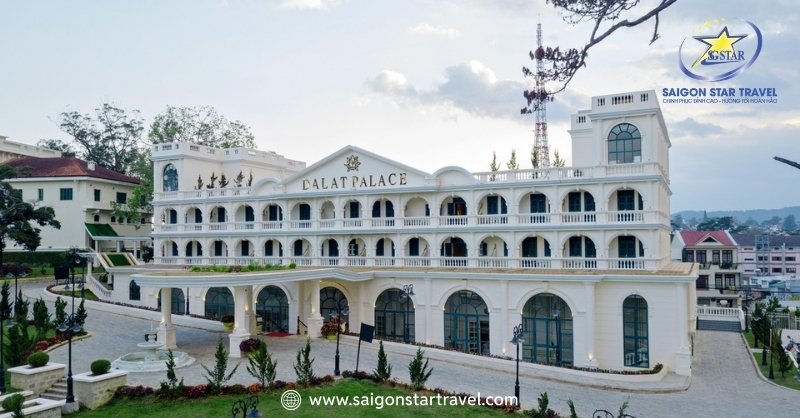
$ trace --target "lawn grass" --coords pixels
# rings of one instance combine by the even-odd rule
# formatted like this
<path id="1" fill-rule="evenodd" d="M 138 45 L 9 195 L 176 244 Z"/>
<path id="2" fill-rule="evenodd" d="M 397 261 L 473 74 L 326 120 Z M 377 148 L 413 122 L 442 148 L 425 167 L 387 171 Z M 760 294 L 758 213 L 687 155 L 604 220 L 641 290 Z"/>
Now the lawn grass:
<path id="1" fill-rule="evenodd" d="M 773 371 L 775 379 L 772 381 L 779 385 L 797 390 L 800 390 L 800 381 L 794 379 L 797 370 L 793 367 L 788 373 L 787 371 L 783 377 L 778 369 L 777 359 L 773 359 Z M 759 341 L 758 351 L 753 353 L 756 363 L 765 377 L 769 376 L 769 354 L 767 354 L 766 365 L 762 365 L 762 356 L 760 348 L 762 347 L 762 343 Z M 751 331 L 744 334 L 746 340 L 749 348 L 753 347 L 754 339 L 753 333 Z"/>
<path id="2" fill-rule="evenodd" d="M 89 288 L 83 289 L 84 299 L 92 301 L 98 301 L 100 300 Z M 71 298 L 73 290 L 71 289 L 68 291 L 57 291 L 51 288 L 50 292 L 64 297 Z M 81 289 L 74 289 L 74 295 L 76 299 L 81 299 Z"/>
<path id="3" fill-rule="evenodd" d="M 369 417 L 499 417 L 508 416 L 500 410 L 477 406 L 388 406 L 378 409 L 374 406 L 311 406 L 309 396 L 376 396 L 380 395 L 413 396 L 413 392 L 403 388 L 380 385 L 364 380 L 343 379 L 336 382 L 308 389 L 297 389 L 303 398 L 300 407 L 294 411 L 287 411 L 281 406 L 280 399 L 284 389 L 273 390 L 258 396 L 259 401 L 258 408 L 264 416 L 316 417 L 347 416 L 348 418 Z M 231 408 L 234 402 L 241 399 L 245 399 L 250 395 L 229 395 L 227 396 L 213 396 L 202 399 L 168 401 L 152 396 L 137 400 L 120 399 L 93 411 L 83 409 L 73 416 L 84 418 L 98 418 L 102 417 L 127 418 L 141 417 L 145 411 L 147 417 L 190 417 L 194 418 L 209 417 L 231 417 Z M 422 395 L 431 395 L 431 392 L 418 392 Z"/>

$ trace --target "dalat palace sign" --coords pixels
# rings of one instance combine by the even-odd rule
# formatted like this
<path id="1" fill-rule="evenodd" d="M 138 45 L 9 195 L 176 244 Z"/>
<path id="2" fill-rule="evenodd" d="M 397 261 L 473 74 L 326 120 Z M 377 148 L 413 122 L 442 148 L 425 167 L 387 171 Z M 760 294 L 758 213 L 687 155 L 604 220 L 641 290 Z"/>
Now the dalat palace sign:
<path id="1" fill-rule="evenodd" d="M 302 180 L 303 190 L 322 190 L 352 188 L 383 187 L 390 186 L 403 185 L 407 184 L 407 172 L 392 172 L 394 173 L 375 175 L 365 175 L 361 176 L 355 175 L 338 176 L 307 179 Z M 361 164 L 356 155 L 349 155 L 344 164 L 348 172 L 354 171 L 358 171 Z"/>

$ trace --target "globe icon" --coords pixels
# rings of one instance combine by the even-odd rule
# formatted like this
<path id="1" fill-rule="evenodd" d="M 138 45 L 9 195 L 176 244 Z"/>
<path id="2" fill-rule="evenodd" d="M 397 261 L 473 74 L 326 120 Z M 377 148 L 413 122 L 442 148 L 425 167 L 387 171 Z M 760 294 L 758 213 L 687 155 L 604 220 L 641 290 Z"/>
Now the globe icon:
<path id="1" fill-rule="evenodd" d="M 301 404 L 302 399 L 300 394 L 294 390 L 286 390 L 281 396 L 280 400 L 282 405 L 286 410 L 291 411 L 298 409 Z"/>

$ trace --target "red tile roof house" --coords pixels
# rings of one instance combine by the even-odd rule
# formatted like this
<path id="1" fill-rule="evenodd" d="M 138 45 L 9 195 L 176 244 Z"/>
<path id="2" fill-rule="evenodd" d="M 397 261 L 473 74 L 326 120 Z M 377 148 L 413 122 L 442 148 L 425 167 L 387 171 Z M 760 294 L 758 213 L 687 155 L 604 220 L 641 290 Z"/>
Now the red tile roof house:
<path id="1" fill-rule="evenodd" d="M 143 213 L 138 220 L 144 225 L 140 228 L 135 228 L 133 219 L 115 216 L 112 211 L 111 201 L 124 203 L 139 183 L 137 179 L 73 157 L 40 158 L 27 156 L 5 162 L 17 171 L 17 177 L 8 181 L 15 189 L 21 190 L 23 199 L 33 204 L 52 207 L 61 225 L 60 229 L 42 228 L 42 240 L 38 251 L 62 251 L 74 247 L 102 252 L 131 251 L 138 254 L 143 243 L 149 244 L 151 214 Z M 10 246 L 8 251 L 21 250 Z"/>
<path id="2" fill-rule="evenodd" d="M 698 264 L 700 268 L 696 284 L 698 305 L 730 307 L 740 307 L 741 276 L 742 271 L 737 262 L 737 243 L 727 231 L 722 230 L 718 231 L 678 231 L 672 244 L 673 259 L 678 259 L 684 262 L 693 262 Z"/>

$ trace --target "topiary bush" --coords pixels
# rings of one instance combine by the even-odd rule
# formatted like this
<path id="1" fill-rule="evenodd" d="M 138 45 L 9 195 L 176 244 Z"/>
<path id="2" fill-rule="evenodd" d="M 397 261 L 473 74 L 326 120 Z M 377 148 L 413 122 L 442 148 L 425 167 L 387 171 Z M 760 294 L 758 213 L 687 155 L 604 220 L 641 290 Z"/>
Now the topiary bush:
<path id="1" fill-rule="evenodd" d="M 35 368 L 42 367 L 46 365 L 49 361 L 49 356 L 46 352 L 38 351 L 33 353 L 27 358 L 27 362 L 30 367 Z"/>
<path id="2" fill-rule="evenodd" d="M 91 363 L 90 367 L 93 375 L 99 375 L 107 373 L 110 369 L 111 365 L 110 361 L 104 359 L 100 359 Z"/>

